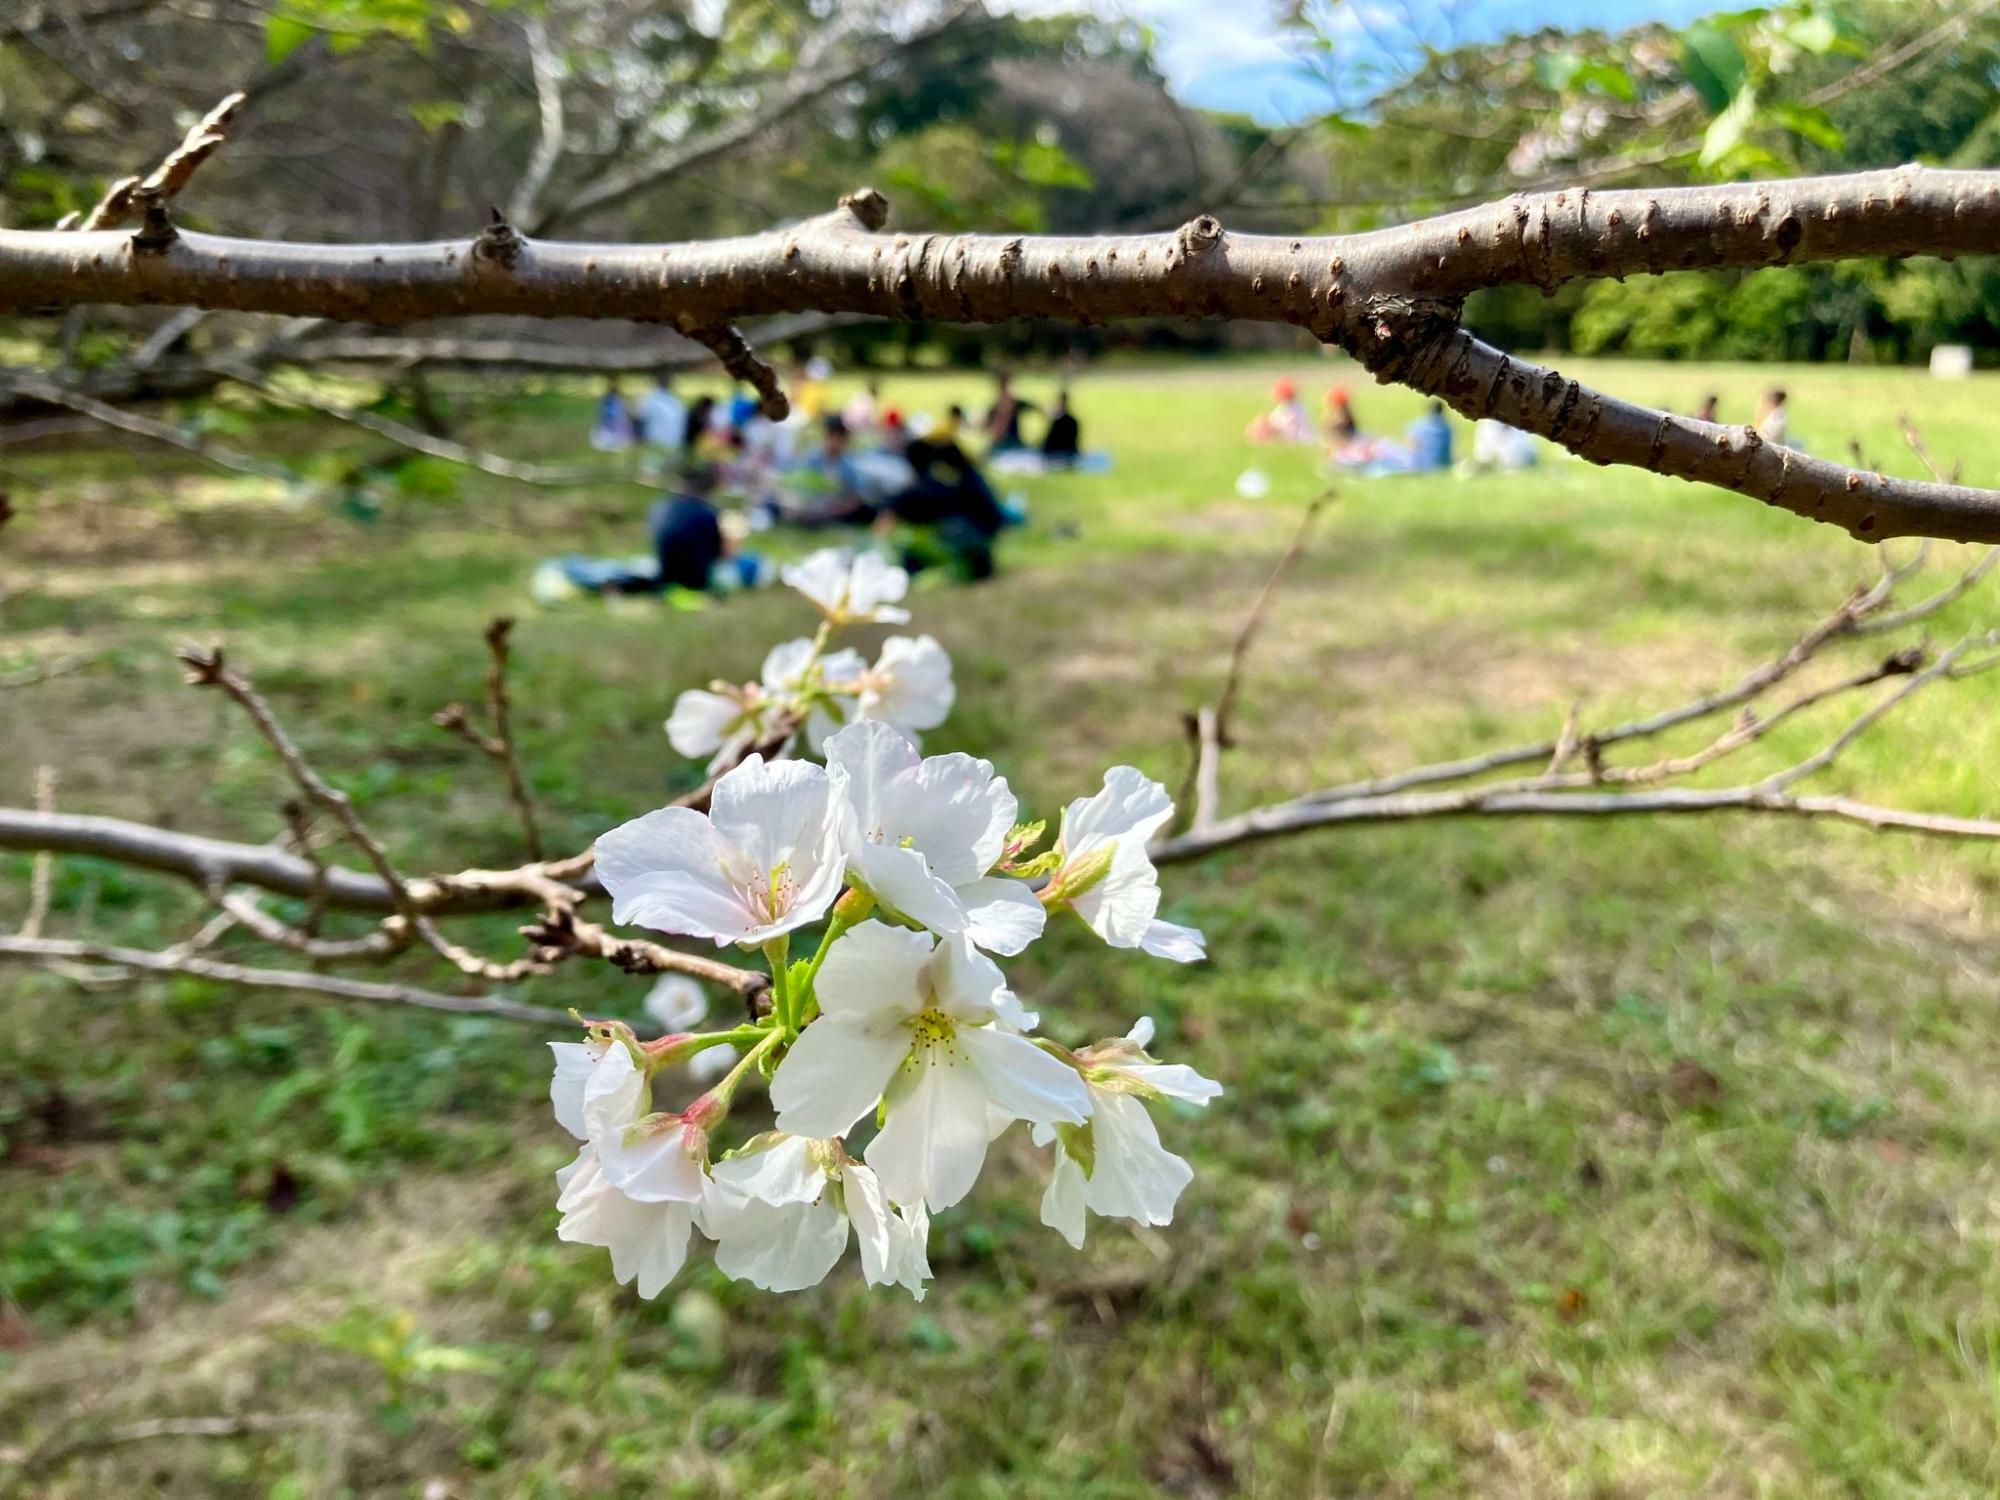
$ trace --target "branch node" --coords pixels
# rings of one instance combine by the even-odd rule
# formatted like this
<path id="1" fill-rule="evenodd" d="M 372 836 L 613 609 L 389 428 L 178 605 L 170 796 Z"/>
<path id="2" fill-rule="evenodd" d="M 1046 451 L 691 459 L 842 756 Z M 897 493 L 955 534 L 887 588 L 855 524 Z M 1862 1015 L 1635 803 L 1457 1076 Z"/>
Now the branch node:
<path id="1" fill-rule="evenodd" d="M 504 269 L 511 269 L 519 259 L 525 242 L 508 221 L 498 206 L 490 206 L 489 220 L 476 237 L 473 244 L 473 254 L 478 259 L 496 264 Z"/>
<path id="2" fill-rule="evenodd" d="M 1185 256 L 1192 258 L 1204 255 L 1220 244 L 1224 233 L 1222 224 L 1211 215 L 1203 214 L 1187 222 L 1178 230 L 1178 241 Z"/>
<path id="3" fill-rule="evenodd" d="M 166 204 L 166 196 L 162 189 L 148 186 L 135 189 L 132 195 L 134 205 L 140 208 L 142 219 L 140 227 L 132 234 L 131 243 L 135 252 L 155 254 L 167 251 L 179 237 Z"/>
<path id="4" fill-rule="evenodd" d="M 865 186 L 852 193 L 842 196 L 838 205 L 850 214 L 868 231 L 879 231 L 886 223 L 889 212 L 889 203 L 885 196 L 872 186 Z"/>

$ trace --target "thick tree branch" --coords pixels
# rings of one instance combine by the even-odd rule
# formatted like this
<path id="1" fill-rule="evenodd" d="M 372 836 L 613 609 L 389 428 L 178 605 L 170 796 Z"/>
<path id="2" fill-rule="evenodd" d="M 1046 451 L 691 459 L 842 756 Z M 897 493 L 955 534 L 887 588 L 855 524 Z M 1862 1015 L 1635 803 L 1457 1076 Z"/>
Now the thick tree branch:
<path id="1" fill-rule="evenodd" d="M 630 246 L 554 244 L 493 228 L 470 240 L 422 245 L 324 246 L 191 235 L 0 231 L 0 310 L 103 302 L 200 306 L 386 324 L 470 314 L 613 317 L 664 321 L 708 339 L 743 316 L 805 311 L 976 322 L 1035 316 L 1081 322 L 1173 314 L 1291 323 L 1352 349 L 1377 376 L 1438 394 L 1468 416 L 1496 416 L 1599 462 L 1627 464 L 1727 488 L 1875 541 L 1908 533 L 2000 542 L 2000 494 L 1951 484 L 1924 484 L 1867 474 L 1720 428 L 1618 401 L 1491 349 L 1456 326 L 1462 298 L 1481 287 L 1526 283 L 1550 289 L 1577 278 L 1883 256 L 1989 254 L 2000 241 L 2000 173 L 1907 168 L 1848 176 L 1661 190 L 1565 191 L 1516 198 L 1394 229 L 1314 240 L 1231 234 L 1205 216 L 1171 234 L 1083 238 L 881 234 L 888 207 L 871 191 L 850 196 L 835 213 L 768 234 L 697 244 Z M 735 342 L 724 343 L 738 373 L 757 374 Z"/>

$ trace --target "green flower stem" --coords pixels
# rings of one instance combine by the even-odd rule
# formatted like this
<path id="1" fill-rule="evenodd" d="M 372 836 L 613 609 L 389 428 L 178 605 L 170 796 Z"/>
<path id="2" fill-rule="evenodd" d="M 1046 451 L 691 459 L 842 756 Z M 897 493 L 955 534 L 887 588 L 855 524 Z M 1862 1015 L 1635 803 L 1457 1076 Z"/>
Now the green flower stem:
<path id="1" fill-rule="evenodd" d="M 763 948 L 771 973 L 773 997 L 773 1015 L 780 1029 L 796 1035 L 797 1023 L 792 1014 L 792 1004 L 788 974 L 790 935 L 785 933 L 767 942 Z"/>
<path id="2" fill-rule="evenodd" d="M 710 1097 L 722 1108 L 726 1110 L 741 1079 L 751 1070 L 759 1065 L 764 1057 L 780 1040 L 782 1033 L 778 1028 L 763 1029 L 762 1039 L 745 1053 L 710 1093 Z"/>

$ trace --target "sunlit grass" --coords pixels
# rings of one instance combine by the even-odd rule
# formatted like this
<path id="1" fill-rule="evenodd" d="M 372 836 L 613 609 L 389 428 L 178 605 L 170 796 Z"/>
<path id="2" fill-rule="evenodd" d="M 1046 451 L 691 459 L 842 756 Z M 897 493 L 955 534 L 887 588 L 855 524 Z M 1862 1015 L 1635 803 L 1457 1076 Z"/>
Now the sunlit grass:
<path id="1" fill-rule="evenodd" d="M 1208 929 L 1213 962 L 1191 972 L 1132 960 L 1063 929 L 1015 969 L 1053 1034 L 1081 1041 L 1154 1014 L 1163 1046 L 1229 1086 L 1209 1115 L 1162 1122 L 1198 1172 L 1178 1223 L 1157 1234 L 1097 1223 L 1081 1256 L 1036 1223 L 1036 1154 L 1013 1139 L 971 1203 L 941 1217 L 922 1308 L 842 1276 L 805 1297 L 770 1299 L 698 1269 L 653 1305 L 613 1288 L 601 1254 L 555 1244 L 549 1182 L 565 1143 L 544 1115 L 542 1039 L 499 1024 L 337 1009 L 176 981 L 94 992 L 45 974 L 4 970 L 0 1264 L 0 1430 L 36 1443 L 69 1422 L 241 1409 L 336 1413 L 305 1432 L 123 1449 L 63 1471 L 55 1492 L 409 1493 L 434 1479 L 467 1494 L 1965 1494 L 2000 1485 L 2000 1265 L 1995 1265 L 1993 853 L 1797 823 L 1584 821 L 1379 826 L 1252 848 L 1167 876 L 1169 915 Z M 635 546 L 646 496 L 627 486 L 550 496 L 486 482 L 365 524 L 147 455 L 27 458 L 0 560 L 0 668 L 84 652 L 92 666 L 0 699 L 0 798 L 22 801 L 35 764 L 61 768 L 63 804 L 255 839 L 278 832 L 282 781 L 239 722 L 177 681 L 172 644 L 219 637 L 412 868 L 514 859 L 518 843 L 499 780 L 427 721 L 441 703 L 478 692 L 486 618 L 517 613 L 520 737 L 552 840 L 570 847 L 689 781 L 659 729 L 676 690 L 753 667 L 804 615 L 781 591 L 682 612 L 643 603 L 536 611 L 524 583 L 540 556 Z M 1518 477 L 1345 482 L 1254 656 L 1224 790 L 1230 806 L 1554 730 L 1579 698 L 1588 724 L 1692 697 L 1777 651 L 1878 567 L 1871 549 L 1736 496 L 1555 460 Z M 1034 517 L 990 586 L 920 592 L 913 608 L 957 659 L 961 708 L 932 744 L 993 757 L 1035 811 L 1052 813 L 1119 759 L 1178 783 L 1183 713 L 1216 690 L 1231 633 L 1318 482 L 1306 452 L 1249 449 L 1238 436 L 1279 366 L 1264 363 L 1091 374 L 1076 390 L 1088 443 L 1116 454 L 1112 474 L 1020 482 Z M 1944 386 L 1905 372 L 1609 365 L 1575 373 L 1686 410 L 1711 387 L 1738 418 L 1766 382 L 1791 387 L 1794 431 L 1817 450 L 1918 473 L 1895 428 L 1903 409 L 1974 482 L 2000 480 L 1989 380 Z M 1938 811 L 1994 811 L 2000 676 L 1920 696 L 1843 759 L 1826 784 Z M 163 883 L 80 860 L 61 867 L 54 928 L 160 945 L 188 931 L 197 903 Z M 515 457 L 579 457 L 587 396 L 548 397 L 470 433 Z M 581 968 L 522 988 L 544 1003 L 636 1010 L 641 982 Z M 1417 400 L 1301 358 L 1308 398 L 1342 379 L 1370 426 L 1400 428 Z M 1715 782 L 1781 765 L 1844 722 L 1835 708 L 1709 774 Z M 886 376 L 884 398 L 911 410 L 985 400 L 976 379 Z M 1940 641 L 1996 618 L 1977 594 L 1931 624 Z M 0 914 L 23 908 L 27 861 L 0 858 Z M 1971 554 L 1938 546 L 1914 593 L 1939 585 Z M 1274 481 L 1258 502 L 1234 489 L 1252 464 Z M 472 929 L 507 952 L 512 920 Z M 1849 670 L 1894 642 L 1846 647 Z"/>

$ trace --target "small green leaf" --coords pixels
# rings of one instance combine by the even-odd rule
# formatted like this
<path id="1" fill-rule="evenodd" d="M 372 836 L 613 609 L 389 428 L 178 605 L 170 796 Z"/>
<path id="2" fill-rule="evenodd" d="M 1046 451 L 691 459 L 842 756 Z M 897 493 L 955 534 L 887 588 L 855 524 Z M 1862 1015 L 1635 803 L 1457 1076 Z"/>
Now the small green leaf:
<path id="1" fill-rule="evenodd" d="M 269 17 L 265 24 L 265 47 L 267 62 L 273 65 L 282 63 L 315 35 L 315 28 L 294 16 L 281 13 Z"/>
<path id="2" fill-rule="evenodd" d="M 1698 164 L 1704 168 L 1712 167 L 1730 154 L 1742 143 L 1755 116 L 1757 101 L 1754 88 L 1745 87 L 1722 113 L 1713 120 L 1705 133 Z"/>
<path id="3" fill-rule="evenodd" d="M 1713 24 L 1704 23 L 1690 28 L 1682 34 L 1683 64 L 1688 81 L 1711 111 L 1720 113 L 1730 107 L 1742 88 L 1747 74 L 1746 62 L 1737 39 Z"/>

